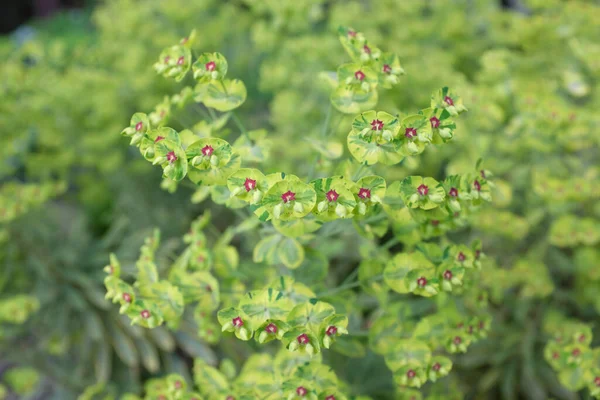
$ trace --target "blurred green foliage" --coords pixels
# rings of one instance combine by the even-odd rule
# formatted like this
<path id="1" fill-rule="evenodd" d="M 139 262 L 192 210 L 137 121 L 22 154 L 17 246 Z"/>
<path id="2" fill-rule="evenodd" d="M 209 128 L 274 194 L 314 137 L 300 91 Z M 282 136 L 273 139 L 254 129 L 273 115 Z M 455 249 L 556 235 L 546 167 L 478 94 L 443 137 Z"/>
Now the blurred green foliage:
<path id="1" fill-rule="evenodd" d="M 574 399 L 598 395 L 600 364 L 598 341 L 600 234 L 598 134 L 600 100 L 596 85 L 600 73 L 599 8 L 593 1 L 526 0 L 527 15 L 501 10 L 495 0 L 373 1 L 333 1 L 109 0 L 90 15 L 64 15 L 39 26 L 33 38 L 20 43 L 4 37 L 0 43 L 2 78 L 0 108 L 0 266 L 0 399 L 4 392 L 71 399 L 99 381 L 87 394 L 140 393 L 145 380 L 175 372 L 192 383 L 191 358 L 203 359 L 230 379 L 228 358 L 239 370 L 258 347 L 225 336 L 218 345 L 198 335 L 198 327 L 185 321 L 175 330 L 134 326 L 104 299 L 103 270 L 109 252 L 117 253 L 125 280 L 134 281 L 139 248 L 155 226 L 161 228 L 163 241 L 153 260 L 164 275 L 185 246 L 180 239 L 202 207 L 213 212 L 207 235 L 212 248 L 240 217 L 238 211 L 222 206 L 229 198 L 162 180 L 133 147 L 130 152 L 118 134 L 136 111 L 158 112 L 165 95 L 179 92 L 182 86 L 157 76 L 151 67 L 162 50 L 197 29 L 196 48 L 226 55 L 229 75 L 245 82 L 248 100 L 236 112 L 256 137 L 268 141 L 269 159 L 261 167 L 264 173 L 286 171 L 301 176 L 329 176 L 339 164 L 355 114 L 327 116 L 332 72 L 347 58 L 336 34 L 339 26 L 353 26 L 381 48 L 397 54 L 406 73 L 392 89 L 380 92 L 376 109 L 406 117 L 430 102 L 430 94 L 446 84 L 459 93 L 470 112 L 461 117 L 451 144 L 434 147 L 393 167 L 378 165 L 373 170 L 391 181 L 414 175 L 442 177 L 467 172 L 483 156 L 486 173 L 494 173 L 493 203 L 472 216 L 470 225 L 443 236 L 459 244 L 480 239 L 487 256 L 480 275 L 492 322 L 488 338 L 472 344 L 465 355 L 454 356 L 451 375 L 418 391 L 398 389 L 380 351 L 386 342 L 377 335 L 377 327 L 412 330 L 430 306 L 417 296 L 398 295 L 368 278 L 381 273 L 381 266 L 366 263 L 374 252 L 408 252 L 439 231 L 421 231 L 398 211 L 392 224 L 367 240 L 346 224 L 329 223 L 302 244 L 307 262 L 295 268 L 251 253 L 260 239 L 278 233 L 272 226 L 230 239 L 228 250 L 211 253 L 225 270 L 234 263 L 251 282 L 261 282 L 275 274 L 286 274 L 317 290 L 346 286 L 355 275 L 364 284 L 334 293 L 328 300 L 350 318 L 350 326 L 360 334 L 341 351 L 323 353 L 323 363 L 332 366 L 347 393 L 379 399 L 437 398 Z M 203 124 L 205 108 L 175 108 L 169 126 L 236 140 L 235 120 Z M 327 152 L 318 152 L 305 138 L 318 138 L 328 117 Z"/>

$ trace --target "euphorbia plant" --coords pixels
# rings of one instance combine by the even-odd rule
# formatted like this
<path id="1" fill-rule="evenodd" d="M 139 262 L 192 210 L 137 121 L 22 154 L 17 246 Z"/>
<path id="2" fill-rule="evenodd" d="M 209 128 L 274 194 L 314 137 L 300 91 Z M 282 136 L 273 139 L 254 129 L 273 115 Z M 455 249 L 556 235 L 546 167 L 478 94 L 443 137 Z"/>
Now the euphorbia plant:
<path id="1" fill-rule="evenodd" d="M 352 357 L 350 348 L 365 346 L 358 337 L 368 336 L 371 349 L 383 355 L 401 393 L 449 374 L 453 362 L 443 353 L 466 352 L 470 344 L 486 336 L 490 321 L 485 310 L 487 296 L 477 285 L 484 256 L 479 242 L 458 246 L 438 237 L 457 227 L 465 225 L 484 201 L 491 201 L 489 175 L 467 171 L 439 181 L 432 177 L 412 176 L 389 183 L 384 178 L 386 169 L 452 139 L 456 126 L 452 119 L 466 110 L 460 97 L 446 87 L 433 94 L 428 108 L 405 116 L 374 110 L 379 90 L 392 87 L 404 72 L 396 55 L 383 53 L 353 28 L 340 28 L 340 39 L 353 61 L 338 68 L 329 106 L 344 114 L 355 115 L 347 139 L 350 158 L 329 167 L 329 175 L 314 177 L 314 170 L 306 176 L 260 170 L 261 165 L 276 169 L 276 163 L 267 164 L 269 147 L 263 145 L 269 137 L 246 129 L 234 110 L 246 101 L 246 87 L 241 81 L 227 79 L 227 60 L 220 53 L 201 53 L 194 61 L 193 34 L 163 52 L 155 65 L 156 72 L 183 82 L 192 64 L 194 84 L 181 90 L 195 95 L 168 97 L 157 109 L 164 107 L 159 119 L 137 112 L 124 132 L 147 160 L 161 166 L 168 188 L 188 177 L 198 188 L 198 196 L 212 195 L 214 201 L 239 211 L 240 223 L 220 234 L 211 250 L 202 229 L 211 222 L 209 214 L 200 219 L 186 237 L 187 248 L 161 278 L 152 256 L 158 245 L 158 236 L 148 239 L 137 264 L 137 277 L 132 285 L 119 278 L 120 264 L 113 256 L 106 279 L 107 297 L 121 304 L 120 312 L 131 317 L 131 323 L 152 329 L 166 322 L 170 328 L 177 330 L 188 304 L 195 306 L 193 314 L 199 335 L 211 344 L 230 333 L 242 341 L 255 340 L 259 345 L 278 340 L 288 352 L 312 357 L 330 348 Z M 322 233 L 328 225 L 355 229 L 360 238 L 363 263 L 339 286 L 300 283 L 303 272 L 311 274 L 310 241 L 330 234 Z M 247 277 L 237 271 L 239 251 L 230 244 L 236 235 L 246 235 L 260 226 L 263 232 L 254 248 L 252 260 L 267 267 L 264 274 Z M 178 119 L 172 106 L 199 109 L 209 118 L 179 131 L 168 127 L 170 118 Z M 354 287 L 375 295 L 379 304 L 375 309 L 349 310 L 342 300 Z M 289 385 L 277 379 L 268 387 L 238 388 L 238 396 L 268 397 L 275 386 L 277 394 Z M 404 297 L 389 295 L 388 291 L 425 298 L 436 297 L 423 312 L 411 310 Z M 242 135 L 232 144 L 217 136 L 230 119 Z M 308 389 L 301 385 L 289 397 L 309 395 Z M 314 393 L 324 398 L 342 398 L 343 387 L 337 394 Z M 386 243 L 379 242 L 391 225 L 393 234 Z M 318 374 L 312 363 L 302 367 Z M 405 244 L 401 252 L 391 250 L 400 243 Z M 359 328 L 362 319 L 370 328 Z M 333 112 L 330 108 L 324 131 Z"/>

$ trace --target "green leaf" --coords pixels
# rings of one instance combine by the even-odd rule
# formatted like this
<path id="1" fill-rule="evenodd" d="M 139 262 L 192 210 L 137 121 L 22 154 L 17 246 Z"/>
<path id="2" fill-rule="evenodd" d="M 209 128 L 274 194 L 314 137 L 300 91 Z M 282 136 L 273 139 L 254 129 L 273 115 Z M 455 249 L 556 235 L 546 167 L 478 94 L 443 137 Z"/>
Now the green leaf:
<path id="1" fill-rule="evenodd" d="M 207 107 L 213 108 L 219 111 L 224 112 L 232 110 L 243 104 L 246 99 L 247 93 L 246 88 L 243 82 L 237 79 L 233 80 L 225 79 L 227 80 L 214 81 L 210 82 L 207 87 L 206 92 L 202 98 L 202 100 Z"/>
<path id="2" fill-rule="evenodd" d="M 331 304 L 321 301 L 317 301 L 314 305 L 310 303 L 299 304 L 291 310 L 287 318 L 288 324 L 293 327 L 305 327 L 315 335 L 320 336 L 320 329 L 321 325 L 325 319 L 335 314 L 335 309 Z"/>
<path id="3" fill-rule="evenodd" d="M 287 268 L 294 269 L 299 267 L 302 263 L 304 259 L 304 249 L 300 243 L 293 238 L 287 237 L 280 241 L 277 248 L 277 254 L 279 259 Z"/>
<path id="4" fill-rule="evenodd" d="M 271 288 L 263 290 L 253 291 L 246 294 L 239 303 L 239 308 L 249 319 L 249 326 L 254 330 L 264 323 L 270 320 L 285 320 L 293 305 L 292 301 L 280 292 Z"/>
<path id="5" fill-rule="evenodd" d="M 366 110 L 371 109 L 377 104 L 378 98 L 377 91 L 373 90 L 369 91 L 365 91 L 361 89 L 355 89 L 342 85 L 332 92 L 330 100 L 333 106 L 339 111 L 345 114 L 356 114 Z"/>

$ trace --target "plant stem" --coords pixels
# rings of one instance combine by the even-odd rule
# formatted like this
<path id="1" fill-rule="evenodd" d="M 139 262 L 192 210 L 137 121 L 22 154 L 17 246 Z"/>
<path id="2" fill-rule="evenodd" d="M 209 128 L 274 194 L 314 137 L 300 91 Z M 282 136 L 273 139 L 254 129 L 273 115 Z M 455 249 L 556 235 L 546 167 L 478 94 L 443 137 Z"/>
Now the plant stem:
<path id="1" fill-rule="evenodd" d="M 359 167 L 355 173 L 352 178 L 353 181 L 357 180 L 362 172 L 365 166 L 364 162 L 363 164 L 362 162 Z"/>
<path id="2" fill-rule="evenodd" d="M 328 127 L 331 119 L 332 113 L 332 106 L 330 102 L 326 114 L 325 120 L 322 126 L 321 133 L 321 138 L 326 138 L 328 133 Z M 308 180 L 310 181 L 313 179 L 316 167 L 317 164 L 321 156 L 320 154 L 316 154 L 313 160 L 310 165 L 310 169 L 308 175 Z"/>
<path id="3" fill-rule="evenodd" d="M 212 120 L 215 121 L 217 119 L 217 115 L 216 114 L 212 108 L 207 107 L 208 112 Z"/>
<path id="4" fill-rule="evenodd" d="M 330 296 L 339 292 L 357 287 L 364 283 L 368 283 L 383 280 L 383 274 L 377 275 L 365 281 L 366 282 L 356 281 L 351 283 L 343 284 L 335 288 L 330 289 L 325 291 L 318 294 L 317 297 L 321 297 Z"/>
<path id="5" fill-rule="evenodd" d="M 328 131 L 327 129 L 329 125 L 332 114 L 332 106 L 330 102 L 329 105 L 327 109 L 325 120 L 321 131 L 321 136 L 324 137 L 328 136 Z"/>
<path id="6" fill-rule="evenodd" d="M 398 243 L 400 242 L 400 239 L 397 237 L 393 237 L 381 246 L 380 245 L 380 249 L 384 249 L 386 250 Z"/>
<path id="7" fill-rule="evenodd" d="M 235 113 L 236 112 L 231 111 L 230 114 L 232 118 L 232 119 L 242 134 L 245 136 L 247 140 L 251 142 L 251 140 L 245 127 L 241 120 L 239 118 Z"/>

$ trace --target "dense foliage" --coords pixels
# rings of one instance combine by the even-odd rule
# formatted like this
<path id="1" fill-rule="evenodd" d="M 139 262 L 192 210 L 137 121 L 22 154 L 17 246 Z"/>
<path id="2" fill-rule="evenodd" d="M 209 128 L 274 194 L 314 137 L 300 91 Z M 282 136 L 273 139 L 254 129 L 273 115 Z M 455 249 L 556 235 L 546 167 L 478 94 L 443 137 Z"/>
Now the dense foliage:
<path id="1" fill-rule="evenodd" d="M 20 43 L 1 42 L 2 68 L 0 200 L 0 398 L 14 394 L 89 399 L 402 399 L 600 397 L 600 351 L 594 335 L 600 310 L 598 167 L 598 95 L 594 86 L 600 70 L 596 5 L 583 1 L 528 1 L 526 14 L 500 10 L 496 1 L 413 1 L 153 1 L 111 0 L 96 9 L 91 21 L 63 16 Z"/>

